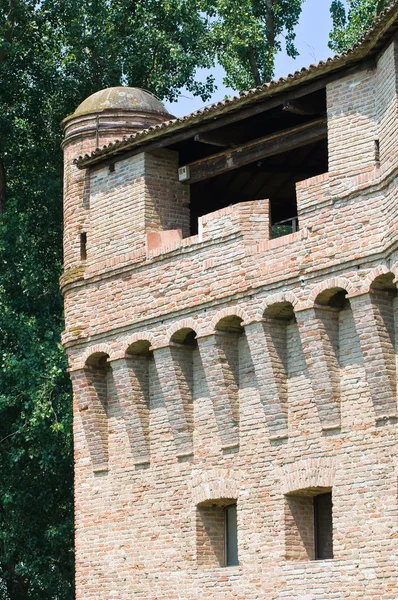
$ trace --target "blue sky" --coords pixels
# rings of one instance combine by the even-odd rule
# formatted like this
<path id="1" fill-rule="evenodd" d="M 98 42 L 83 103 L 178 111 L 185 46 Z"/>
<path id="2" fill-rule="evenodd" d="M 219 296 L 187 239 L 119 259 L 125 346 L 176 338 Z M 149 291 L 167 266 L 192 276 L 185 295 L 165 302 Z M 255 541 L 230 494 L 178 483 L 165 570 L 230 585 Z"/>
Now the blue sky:
<path id="1" fill-rule="evenodd" d="M 296 29 L 296 45 L 300 53 L 298 58 L 294 60 L 288 57 L 284 51 L 277 55 L 275 69 L 275 78 L 279 78 L 311 64 L 327 58 L 333 54 L 327 45 L 332 23 L 329 11 L 331 0 L 305 0 L 299 24 Z M 177 103 L 165 103 L 168 110 L 176 116 L 182 116 L 203 107 L 202 99 L 193 96 L 184 90 Z M 210 103 L 216 102 L 223 99 L 227 95 L 233 95 L 234 91 L 226 88 L 222 85 L 223 72 L 220 67 L 216 67 L 213 71 L 218 85 L 218 89 L 211 99 Z"/>

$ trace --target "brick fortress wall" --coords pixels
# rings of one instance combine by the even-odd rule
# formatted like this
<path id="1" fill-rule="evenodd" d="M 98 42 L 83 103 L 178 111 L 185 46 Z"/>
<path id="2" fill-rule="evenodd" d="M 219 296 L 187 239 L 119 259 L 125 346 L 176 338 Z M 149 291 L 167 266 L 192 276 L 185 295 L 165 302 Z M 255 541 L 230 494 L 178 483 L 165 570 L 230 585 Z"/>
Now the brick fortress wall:
<path id="1" fill-rule="evenodd" d="M 307 600 L 396 599 L 397 511 L 397 290 L 398 262 L 396 226 L 397 45 L 388 46 L 374 70 L 361 70 L 328 85 L 329 173 L 297 184 L 300 232 L 270 241 L 268 200 L 239 204 L 201 218 L 198 236 L 189 237 L 188 188 L 176 182 L 177 155 L 167 150 L 127 158 L 86 173 L 72 166 L 71 159 L 92 148 L 97 141 L 91 136 L 76 136 L 66 146 L 65 189 L 65 273 L 61 281 L 65 297 L 66 329 L 64 335 L 74 392 L 77 599 L 225 600 L 238 599 Z M 319 491 L 333 491 L 333 559 L 315 561 L 309 498 Z M 222 541 L 218 537 L 222 506 L 237 500 L 239 567 L 222 567 Z M 87 260 L 80 260 L 80 231 L 87 232 Z M 375 140 L 379 141 L 380 161 L 375 154 Z"/>

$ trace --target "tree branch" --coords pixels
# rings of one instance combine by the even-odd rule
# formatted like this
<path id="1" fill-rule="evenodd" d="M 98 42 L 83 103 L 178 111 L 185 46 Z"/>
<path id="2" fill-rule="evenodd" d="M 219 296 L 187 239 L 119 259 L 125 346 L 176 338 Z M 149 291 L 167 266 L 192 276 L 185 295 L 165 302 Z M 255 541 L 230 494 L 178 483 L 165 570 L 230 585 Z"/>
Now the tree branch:
<path id="1" fill-rule="evenodd" d="M 262 82 L 259 71 L 257 61 L 255 56 L 254 51 L 251 45 L 249 45 L 247 50 L 250 67 L 255 82 L 255 86 L 258 86 L 262 84 Z"/>

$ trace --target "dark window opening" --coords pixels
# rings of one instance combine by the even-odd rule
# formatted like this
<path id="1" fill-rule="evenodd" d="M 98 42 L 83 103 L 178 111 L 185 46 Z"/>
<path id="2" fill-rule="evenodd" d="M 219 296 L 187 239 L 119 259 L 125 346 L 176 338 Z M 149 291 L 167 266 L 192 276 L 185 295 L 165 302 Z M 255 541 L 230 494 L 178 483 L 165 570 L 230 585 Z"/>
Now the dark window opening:
<path id="1" fill-rule="evenodd" d="M 278 237 L 297 231 L 299 227 L 296 192 L 296 183 L 324 173 L 328 171 L 328 148 L 326 118 L 326 90 L 322 88 L 305 96 L 284 101 L 265 110 L 268 101 L 264 101 L 264 111 L 261 110 L 261 102 L 253 115 L 243 118 L 243 112 L 237 111 L 236 116 L 224 125 L 221 117 L 214 129 L 204 131 L 169 147 L 179 152 L 180 166 L 191 165 L 191 179 L 196 171 L 196 180 L 183 184 L 190 185 L 191 201 L 191 235 L 198 234 L 198 218 L 226 207 L 247 201 L 270 199 L 271 237 Z M 253 157 L 253 161 L 245 165 L 245 155 Z"/>
<path id="2" fill-rule="evenodd" d="M 225 508 L 225 526 L 226 548 L 226 561 L 226 566 L 235 566 L 239 565 L 238 556 L 238 545 L 237 522 L 237 510 L 236 503 Z"/>
<path id="3" fill-rule="evenodd" d="M 80 234 L 80 257 L 82 261 L 87 259 L 87 236 L 86 232 L 84 232 Z"/>
<path id="4" fill-rule="evenodd" d="M 374 141 L 374 148 L 375 162 L 377 167 L 380 167 L 380 142 L 378 139 Z"/>
<path id="5" fill-rule="evenodd" d="M 320 560 L 333 559 L 333 533 L 332 510 L 332 492 L 319 495 L 314 497 L 314 548 L 315 560 Z"/>
<path id="6" fill-rule="evenodd" d="M 270 199 L 272 237 L 278 237 L 297 231 L 299 227 L 297 212 L 296 183 L 328 171 L 328 146 L 326 139 L 289 152 L 283 153 L 222 174 L 216 177 L 191 185 L 191 234 L 195 235 L 198 230 L 198 217 L 240 202 L 264 199 Z"/>
<path id="7" fill-rule="evenodd" d="M 286 559 L 296 561 L 319 560 L 333 559 L 333 515 L 332 492 L 326 488 L 308 488 L 286 495 L 285 514 L 285 527 Z"/>
<path id="8" fill-rule="evenodd" d="M 236 501 L 230 499 L 220 499 L 212 501 L 208 501 L 202 504 L 197 507 L 196 531 L 197 551 L 197 558 L 198 566 L 202 568 L 214 568 L 234 566 L 239 565 L 238 554 L 238 541 Z"/>

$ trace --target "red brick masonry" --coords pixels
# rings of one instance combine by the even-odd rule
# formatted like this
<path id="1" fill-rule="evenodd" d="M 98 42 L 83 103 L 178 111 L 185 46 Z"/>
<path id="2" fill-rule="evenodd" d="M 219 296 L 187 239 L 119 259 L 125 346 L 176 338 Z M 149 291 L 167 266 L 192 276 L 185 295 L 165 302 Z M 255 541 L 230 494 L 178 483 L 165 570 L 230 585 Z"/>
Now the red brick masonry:
<path id="1" fill-rule="evenodd" d="M 189 186 L 177 182 L 178 153 L 167 149 L 146 152 L 86 171 L 74 167 L 72 159 L 97 147 L 93 116 L 77 117 L 68 124 L 65 145 L 65 271 L 61 283 L 65 299 L 66 329 L 64 335 L 74 392 L 76 483 L 76 536 L 77 600 L 355 600 L 396 600 L 398 532 L 397 474 L 397 291 L 398 263 L 397 42 L 387 46 L 372 69 L 360 68 L 327 85 L 329 172 L 297 184 L 299 232 L 277 239 L 269 240 L 269 204 L 267 199 L 238 204 L 202 217 L 198 235 L 189 237 Z M 312 496 L 331 491 L 333 501 L 333 560 L 314 560 Z M 222 506 L 237 501 L 239 566 L 223 567 Z M 100 134 L 99 146 L 122 136 L 128 114 L 113 112 L 113 127 Z M 87 233 L 87 261 L 80 260 L 80 233 Z M 374 141 L 380 142 L 380 162 L 375 161 Z"/>

